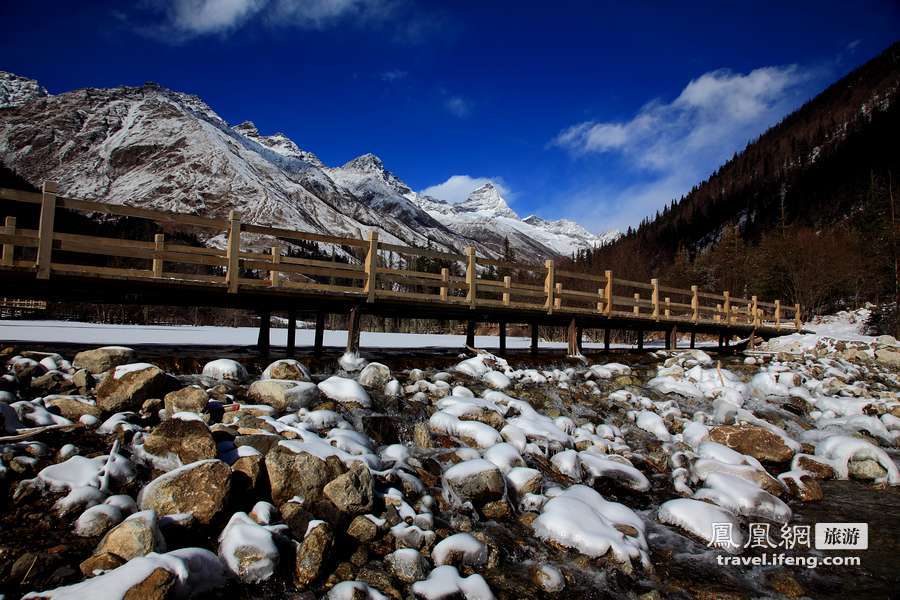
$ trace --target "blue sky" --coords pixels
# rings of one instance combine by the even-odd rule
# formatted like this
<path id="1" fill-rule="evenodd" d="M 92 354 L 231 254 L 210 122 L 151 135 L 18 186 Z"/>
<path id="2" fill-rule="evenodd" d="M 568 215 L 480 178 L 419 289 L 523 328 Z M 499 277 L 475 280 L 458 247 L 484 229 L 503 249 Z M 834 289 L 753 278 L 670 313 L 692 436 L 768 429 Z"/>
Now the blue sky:
<path id="1" fill-rule="evenodd" d="M 334 166 L 370 151 L 413 187 L 456 201 L 486 178 L 499 183 L 518 214 L 573 218 L 596 231 L 633 224 L 698 183 L 748 141 L 829 84 L 894 41 L 900 28 L 900 9 L 893 1 L 739 2 L 526 2 L 375 0 L 141 0 L 135 3 L 32 1 L 0 5 L 0 18 L 6 25 L 0 43 L 0 68 L 37 79 L 54 94 L 80 87 L 158 82 L 176 90 L 199 94 L 230 124 L 252 119 L 263 134 L 281 131 Z"/>

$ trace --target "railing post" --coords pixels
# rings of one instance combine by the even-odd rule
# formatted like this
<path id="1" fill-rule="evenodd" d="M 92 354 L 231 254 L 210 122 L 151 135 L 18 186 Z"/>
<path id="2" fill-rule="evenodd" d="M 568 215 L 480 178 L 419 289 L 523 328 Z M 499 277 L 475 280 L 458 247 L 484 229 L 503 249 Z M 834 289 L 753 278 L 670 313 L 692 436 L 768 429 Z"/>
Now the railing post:
<path id="1" fill-rule="evenodd" d="M 511 276 L 506 275 L 503 279 L 504 289 L 502 297 L 502 301 L 504 306 L 509 306 L 511 299 Z"/>
<path id="2" fill-rule="evenodd" d="M 2 249 L 2 265 L 11 267 L 14 266 L 15 247 L 14 243 L 4 243 Z M 16 232 L 16 217 L 12 216 L 8 216 L 5 218 L 4 231 L 4 235 L 15 236 Z"/>
<path id="3" fill-rule="evenodd" d="M 753 309 L 753 304 L 754 303 L 750 302 L 747 305 L 747 314 L 748 324 L 752 324 L 755 320 L 755 317 Z"/>
<path id="4" fill-rule="evenodd" d="M 43 183 L 41 209 L 38 236 L 38 243 L 36 259 L 37 279 L 48 279 L 50 276 L 52 257 L 53 236 L 56 204 L 56 195 L 59 189 L 55 182 L 49 181 Z"/>
<path id="5" fill-rule="evenodd" d="M 601 314 L 605 312 L 604 302 L 605 296 L 605 292 L 604 288 L 598 288 L 597 292 L 598 296 L 597 307 L 597 312 Z"/>
<path id="6" fill-rule="evenodd" d="M 563 286 L 561 282 L 555 282 L 554 305 L 554 309 L 560 309 L 562 306 L 562 292 Z"/>
<path id="7" fill-rule="evenodd" d="M 691 289 L 692 294 L 691 305 L 692 315 L 691 319 L 693 323 L 697 323 L 699 320 L 699 293 L 698 286 L 692 284 Z"/>
<path id="8" fill-rule="evenodd" d="M 635 291 L 634 296 L 634 301 L 633 314 L 637 316 L 641 315 L 640 314 L 640 293 Z"/>
<path id="9" fill-rule="evenodd" d="M 605 291 L 606 304 L 605 308 L 607 317 L 611 317 L 613 310 L 613 274 L 612 270 L 606 270 L 605 273 L 606 280 Z"/>
<path id="10" fill-rule="evenodd" d="M 152 263 L 153 278 L 161 278 L 164 271 L 164 259 L 162 258 L 162 254 L 165 250 L 165 235 L 160 233 L 161 234 L 155 234 L 154 239 L 154 248 L 155 254 Z"/>
<path id="11" fill-rule="evenodd" d="M 240 249 L 241 223 L 240 214 L 236 209 L 229 212 L 229 227 L 227 248 L 226 255 L 227 262 L 226 281 L 228 288 L 228 293 L 237 293 L 239 286 L 239 271 Z"/>
<path id="12" fill-rule="evenodd" d="M 781 310 L 780 300 L 776 299 L 774 302 L 775 306 L 774 313 L 774 317 L 776 330 L 780 330 Z"/>
<path id="13" fill-rule="evenodd" d="M 651 281 L 651 294 L 652 312 L 652 316 L 654 320 L 659 321 L 660 315 L 659 292 L 659 280 L 654 277 Z"/>
<path id="14" fill-rule="evenodd" d="M 467 264 L 466 279 L 468 288 L 467 293 L 467 302 L 473 310 L 477 303 L 477 262 L 476 251 L 474 247 L 469 246 L 465 249 L 467 257 Z"/>
<path id="15" fill-rule="evenodd" d="M 757 296 L 753 295 L 751 298 L 752 310 L 753 320 L 753 324 L 758 327 L 760 322 L 758 306 L 758 301 Z"/>
<path id="16" fill-rule="evenodd" d="M 726 291 L 723 294 L 724 301 L 723 306 L 724 319 L 726 324 L 731 324 L 731 313 L 730 296 L 730 292 Z"/>
<path id="17" fill-rule="evenodd" d="M 555 305 L 554 294 L 556 285 L 555 280 L 555 266 L 553 260 L 547 259 L 545 262 L 545 268 L 547 269 L 547 273 L 545 281 L 545 292 L 547 295 L 546 304 L 545 306 L 549 315 L 551 314 Z"/>
<path id="18" fill-rule="evenodd" d="M 441 301 L 448 301 L 449 281 L 449 269 L 445 267 L 441 269 L 441 278 L 440 297 Z"/>
<path id="19" fill-rule="evenodd" d="M 714 321 L 717 322 L 721 322 L 722 318 L 723 308 L 722 304 L 720 304 L 716 303 L 716 311 Z"/>
<path id="20" fill-rule="evenodd" d="M 271 254 L 273 267 L 270 271 L 270 283 L 272 287 L 279 287 L 279 272 L 277 268 L 281 261 L 280 247 L 276 246 L 271 246 Z"/>
<path id="21" fill-rule="evenodd" d="M 367 302 L 371 303 L 375 301 L 375 297 L 377 286 L 377 261 L 378 233 L 375 229 L 369 231 L 369 243 L 368 252 L 365 261 L 365 271 L 366 277 L 364 291 L 367 297 Z"/>
<path id="22" fill-rule="evenodd" d="M 801 306 L 799 303 L 794 305 L 795 311 L 795 326 L 798 331 L 802 329 L 801 310 Z"/>
<path id="23" fill-rule="evenodd" d="M 671 314 L 670 307 L 670 299 L 669 297 L 665 297 L 664 302 L 665 307 L 664 312 L 664 318 L 669 319 Z"/>

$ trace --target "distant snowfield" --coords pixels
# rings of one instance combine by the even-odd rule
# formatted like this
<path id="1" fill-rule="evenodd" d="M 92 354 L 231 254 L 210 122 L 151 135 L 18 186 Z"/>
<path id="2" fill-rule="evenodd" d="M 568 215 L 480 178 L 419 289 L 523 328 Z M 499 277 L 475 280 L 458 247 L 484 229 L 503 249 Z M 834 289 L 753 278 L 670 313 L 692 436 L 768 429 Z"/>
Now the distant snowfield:
<path id="1" fill-rule="evenodd" d="M 258 329 L 251 327 L 181 326 L 155 326 L 100 324 L 81 322 L 22 320 L 0 320 L 0 339 L 9 341 L 30 342 L 57 342 L 112 345 L 162 344 L 169 345 L 224 345 L 247 346 L 257 344 Z M 462 348 L 465 344 L 465 335 L 417 334 L 361 332 L 361 347 L 382 348 L 422 348 L 433 347 Z M 347 332 L 343 330 L 325 331 L 324 346 L 345 347 Z M 298 347 L 312 346 L 314 342 L 314 329 L 297 329 L 296 341 Z M 497 348 L 499 343 L 497 336 L 476 336 L 476 346 L 482 348 Z M 287 330 L 272 328 L 270 342 L 276 346 L 286 346 Z M 507 337 L 507 348 L 529 348 L 530 337 Z M 541 342 L 541 348 L 565 348 L 567 344 L 560 342 Z M 602 344 L 585 343 L 585 348 L 602 348 Z"/>
<path id="2" fill-rule="evenodd" d="M 178 345 L 245 346 L 256 345 L 259 329 L 251 327 L 124 325 L 45 320 L 0 320 L 0 340 L 20 342 L 53 342 L 100 345 L 134 345 L 145 344 Z M 361 348 L 464 348 L 466 335 L 418 334 L 371 332 L 361 332 Z M 346 330 L 326 330 L 323 345 L 330 347 L 346 347 Z M 314 342 L 314 329 L 298 329 L 296 335 L 297 347 L 312 346 Z M 272 346 L 287 346 L 287 328 L 272 328 L 270 336 Z M 476 336 L 475 343 L 477 348 L 492 349 L 499 347 L 498 336 Z M 508 349 L 527 349 L 530 345 L 530 338 L 507 336 Z M 549 349 L 566 349 L 566 342 L 550 342 L 542 340 L 539 347 Z M 583 347 L 587 350 L 603 349 L 603 343 L 584 342 Z M 686 348 L 689 340 L 686 336 L 679 341 L 679 348 Z M 662 347 L 662 342 L 648 342 L 645 348 Z M 612 348 L 627 349 L 634 346 L 623 344 L 611 344 Z"/>

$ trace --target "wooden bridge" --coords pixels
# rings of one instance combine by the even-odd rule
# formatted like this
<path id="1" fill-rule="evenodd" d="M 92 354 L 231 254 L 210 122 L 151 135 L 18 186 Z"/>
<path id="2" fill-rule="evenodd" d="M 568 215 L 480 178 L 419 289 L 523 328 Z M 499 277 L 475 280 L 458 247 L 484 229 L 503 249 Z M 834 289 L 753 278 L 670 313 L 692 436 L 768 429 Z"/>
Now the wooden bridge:
<path id="1" fill-rule="evenodd" d="M 551 259 L 539 266 L 479 257 L 471 246 L 462 255 L 380 241 L 376 230 L 370 231 L 367 239 L 303 232 L 243 222 L 234 210 L 226 220 L 60 197 L 55 183 L 47 182 L 39 193 L 0 188 L 0 204 L 6 214 L 14 212 L 20 217 L 7 216 L 0 232 L 3 295 L 48 300 L 155 305 L 227 307 L 255 310 L 261 315 L 260 345 L 268 349 L 268 324 L 273 310 L 289 315 L 288 352 L 293 353 L 296 315 L 315 315 L 316 325 L 315 348 L 321 351 L 326 314 L 348 313 L 348 351 L 358 351 L 361 314 L 466 321 L 468 345 L 473 345 L 476 323 L 499 323 L 500 350 L 505 351 L 507 323 L 531 325 L 531 350 L 537 352 L 539 325 L 566 326 L 569 355 L 579 354 L 583 329 L 603 329 L 605 349 L 609 348 L 611 330 L 635 330 L 639 350 L 643 345 L 644 332 L 664 332 L 667 347 L 675 347 L 678 333 L 689 333 L 692 347 L 697 334 L 718 336 L 720 346 L 734 336 L 767 338 L 800 328 L 800 307 L 709 291 L 671 287 L 656 280 L 628 281 L 612 268 L 601 275 L 558 269 Z M 154 240 L 124 239 L 62 231 L 55 224 L 59 209 L 91 214 L 147 220 Z M 221 235 L 222 247 L 195 246 L 167 237 L 165 231 L 202 231 L 205 239 Z M 287 249 L 300 243 L 314 256 L 295 256 Z"/>

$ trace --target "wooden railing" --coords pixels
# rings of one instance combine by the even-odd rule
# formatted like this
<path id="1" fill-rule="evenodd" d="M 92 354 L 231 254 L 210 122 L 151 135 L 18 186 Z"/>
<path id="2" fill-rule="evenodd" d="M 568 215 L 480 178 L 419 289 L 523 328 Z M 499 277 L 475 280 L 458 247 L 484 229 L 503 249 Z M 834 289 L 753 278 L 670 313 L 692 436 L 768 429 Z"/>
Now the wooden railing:
<path id="1" fill-rule="evenodd" d="M 226 220 L 60 197 L 55 183 L 46 182 L 41 193 L 0 188 L 0 200 L 40 206 L 36 229 L 18 227 L 15 217 L 7 217 L 0 231 L 1 254 L 0 267 L 33 270 L 39 279 L 49 279 L 54 273 L 99 278 L 164 280 L 221 287 L 233 295 L 243 289 L 298 290 L 355 297 L 368 304 L 383 299 L 573 315 L 588 315 L 658 321 L 801 329 L 800 306 L 730 296 L 729 291 L 718 293 L 665 286 L 657 278 L 646 282 L 627 280 L 608 270 L 602 275 L 558 269 L 551 259 L 538 266 L 477 256 L 475 249 L 467 246 L 464 255 L 379 241 L 377 230 L 370 231 L 367 239 L 304 232 L 242 222 L 239 213 L 232 211 Z M 149 220 L 160 226 L 178 226 L 225 234 L 224 248 L 187 245 L 157 233 L 152 241 L 113 238 L 56 231 L 55 220 L 57 208 Z M 284 243 L 304 242 L 332 249 L 331 258 L 287 256 Z M 135 263 L 127 266 L 85 265 L 85 255 Z M 430 270 L 414 268 L 420 260 L 429 260 Z"/>

